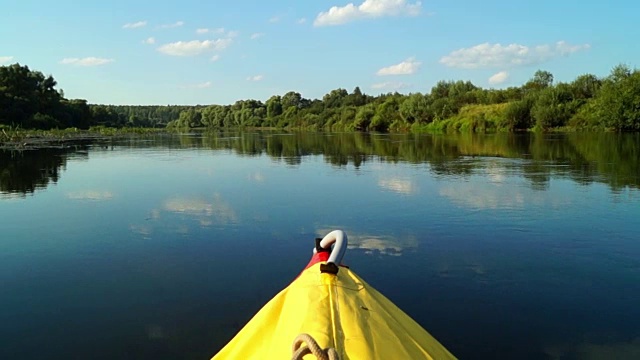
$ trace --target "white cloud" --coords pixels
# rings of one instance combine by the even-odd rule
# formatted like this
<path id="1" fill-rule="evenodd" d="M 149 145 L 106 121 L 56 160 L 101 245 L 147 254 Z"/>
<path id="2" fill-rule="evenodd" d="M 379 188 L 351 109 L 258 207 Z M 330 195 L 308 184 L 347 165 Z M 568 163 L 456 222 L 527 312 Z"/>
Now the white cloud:
<path id="1" fill-rule="evenodd" d="M 214 62 L 219 60 L 220 59 L 220 55 L 216 54 L 214 55 L 210 58 L 210 61 Z"/>
<path id="2" fill-rule="evenodd" d="M 491 76 L 488 80 L 489 84 L 501 84 L 505 82 L 509 77 L 509 73 L 506 71 L 501 71 Z"/>
<path id="3" fill-rule="evenodd" d="M 194 85 L 195 88 L 208 88 L 212 86 L 212 82 L 210 81 L 206 81 L 208 82 L 205 82 L 197 84 Z"/>
<path id="4" fill-rule="evenodd" d="M 114 194 L 108 191 L 88 190 L 83 191 L 79 191 L 67 193 L 67 198 L 74 200 L 87 200 L 98 201 L 111 200 Z"/>
<path id="5" fill-rule="evenodd" d="M 555 45 L 555 49 L 557 54 L 564 56 L 572 54 L 583 50 L 587 50 L 591 48 L 590 44 L 575 45 L 571 45 L 567 43 L 564 41 L 558 41 Z"/>
<path id="6" fill-rule="evenodd" d="M 414 57 L 411 57 L 398 64 L 393 65 L 386 67 L 384 67 L 377 71 L 377 75 L 381 76 L 392 75 L 407 75 L 414 74 L 419 68 L 422 62 L 416 61 Z"/>
<path id="7" fill-rule="evenodd" d="M 114 59 L 101 58 L 93 57 L 87 57 L 83 58 L 65 58 L 59 62 L 62 64 L 68 65 L 85 66 L 97 66 L 106 64 L 115 61 Z"/>
<path id="8" fill-rule="evenodd" d="M 303 18 L 298 19 L 297 22 L 298 24 L 302 24 L 306 23 L 307 19 L 303 17 Z"/>
<path id="9" fill-rule="evenodd" d="M 213 29 L 209 28 L 200 28 L 196 29 L 196 33 L 199 34 L 225 34 L 226 30 L 222 27 Z M 237 32 L 235 31 L 231 31 L 230 30 L 226 37 L 233 37 L 237 36 Z"/>
<path id="10" fill-rule="evenodd" d="M 147 25 L 147 21 L 139 21 L 137 22 L 124 24 L 122 28 L 126 29 L 130 29 L 143 27 Z"/>
<path id="11" fill-rule="evenodd" d="M 239 32 L 237 31 L 228 31 L 226 35 L 226 36 L 230 38 L 234 38 L 238 36 L 239 34 Z"/>
<path id="12" fill-rule="evenodd" d="M 198 40 L 186 41 L 181 41 L 165 44 L 159 47 L 157 50 L 165 54 L 175 56 L 194 56 L 210 50 L 222 50 L 226 48 L 231 44 L 232 40 L 227 38 L 227 39 L 206 40 L 202 41 Z"/>
<path id="13" fill-rule="evenodd" d="M 400 82 L 384 82 L 380 83 L 376 83 L 371 86 L 373 89 L 384 90 L 388 90 L 390 91 L 403 89 L 411 86 L 409 85 L 411 84 Z"/>
<path id="14" fill-rule="evenodd" d="M 275 23 L 280 21 L 280 17 L 278 16 L 275 16 L 271 17 L 268 21 L 271 23 Z"/>
<path id="15" fill-rule="evenodd" d="M 363 18 L 377 18 L 389 16 L 417 16 L 421 10 L 421 2 L 417 1 L 413 3 L 409 3 L 405 0 L 366 0 L 358 6 L 351 3 L 341 7 L 335 6 L 331 7 L 328 11 L 319 13 L 314 22 L 314 26 L 324 26 L 339 25 Z"/>
<path id="16" fill-rule="evenodd" d="M 156 41 L 154 37 L 150 37 L 144 40 L 143 41 L 144 44 L 155 44 L 156 42 Z"/>
<path id="17" fill-rule="evenodd" d="M 264 36 L 266 34 L 262 33 L 255 33 L 250 36 L 250 39 L 255 40 L 253 39 L 257 39 Z"/>
<path id="18" fill-rule="evenodd" d="M 180 27 L 184 25 L 184 22 L 182 21 L 177 21 L 177 22 L 170 24 L 165 24 L 160 26 L 160 28 L 165 28 L 163 29 L 172 28 Z"/>
<path id="19" fill-rule="evenodd" d="M 14 57 L 12 56 L 0 56 L 0 65 L 8 63 L 12 61 Z"/>
<path id="20" fill-rule="evenodd" d="M 191 88 L 192 89 L 200 89 L 209 88 L 212 86 L 212 82 L 210 81 L 205 81 L 207 82 L 192 84 L 184 85 L 180 86 L 180 88 L 187 89 Z"/>
<path id="21" fill-rule="evenodd" d="M 246 79 L 249 81 L 259 81 L 263 80 L 264 76 L 262 75 L 254 75 L 256 76 L 251 76 Z"/>
<path id="22" fill-rule="evenodd" d="M 518 44 L 511 44 L 507 45 L 484 43 L 468 48 L 462 48 L 454 51 L 440 59 L 440 63 L 450 67 L 469 69 L 484 68 L 494 68 L 518 66 L 537 64 L 547 61 L 560 56 L 566 56 L 590 48 L 590 44 L 576 45 L 571 45 L 563 41 L 560 41 L 552 45 L 539 45 L 531 47 Z"/>

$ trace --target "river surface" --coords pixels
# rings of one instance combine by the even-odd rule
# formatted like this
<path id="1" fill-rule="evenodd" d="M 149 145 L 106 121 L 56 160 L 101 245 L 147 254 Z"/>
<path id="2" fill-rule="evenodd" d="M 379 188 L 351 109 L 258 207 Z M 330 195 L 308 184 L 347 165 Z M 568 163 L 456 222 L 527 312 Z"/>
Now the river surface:
<path id="1" fill-rule="evenodd" d="M 169 135 L 128 138 L 62 148 L 0 152 L 0 359 L 209 359 L 267 302 L 296 276 L 309 259 L 315 238 L 333 229 L 345 229 L 351 241 L 344 262 L 418 322 L 460 359 L 640 359 L 640 135 L 604 134 L 530 135 L 398 135 L 247 132 Z"/>

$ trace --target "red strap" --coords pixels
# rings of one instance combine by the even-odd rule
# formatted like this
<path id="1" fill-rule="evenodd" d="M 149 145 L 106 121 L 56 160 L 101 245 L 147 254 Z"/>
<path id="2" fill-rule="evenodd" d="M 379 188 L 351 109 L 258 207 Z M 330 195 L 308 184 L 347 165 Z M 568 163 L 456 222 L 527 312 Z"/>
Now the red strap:
<path id="1" fill-rule="evenodd" d="M 327 261 L 329 258 L 330 253 L 328 252 L 319 252 L 315 254 L 314 254 L 311 259 L 310 261 L 304 269 L 306 270 L 307 269 L 317 263 Z"/>

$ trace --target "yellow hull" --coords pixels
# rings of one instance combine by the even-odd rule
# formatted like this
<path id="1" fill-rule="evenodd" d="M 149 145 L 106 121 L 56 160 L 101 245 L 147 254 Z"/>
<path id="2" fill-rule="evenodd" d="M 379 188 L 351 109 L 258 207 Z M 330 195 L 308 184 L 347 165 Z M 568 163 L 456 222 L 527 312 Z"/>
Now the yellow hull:
<path id="1" fill-rule="evenodd" d="M 436 359 L 440 360 L 455 359 L 453 355 L 423 328 L 389 300 L 346 267 L 340 267 L 338 274 L 322 273 L 320 267 L 327 262 L 318 262 L 305 269 L 299 277 L 267 303 L 212 360 L 241 359 L 291 359 L 293 341 L 300 333 L 310 334 L 322 348 L 335 348 L 341 360 L 372 359 Z M 305 355 L 304 359 L 317 359 L 312 355 Z"/>

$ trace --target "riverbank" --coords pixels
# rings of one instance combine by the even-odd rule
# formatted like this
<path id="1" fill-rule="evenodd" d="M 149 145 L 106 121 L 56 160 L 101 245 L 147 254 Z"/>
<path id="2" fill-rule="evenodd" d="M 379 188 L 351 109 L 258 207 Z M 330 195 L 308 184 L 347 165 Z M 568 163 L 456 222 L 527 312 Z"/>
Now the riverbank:
<path id="1" fill-rule="evenodd" d="M 19 150 L 25 150 L 42 148 L 61 147 L 66 147 L 72 144 L 82 143 L 107 141 L 116 137 L 147 134 L 155 134 L 167 132 L 167 129 L 159 128 L 122 128 L 92 127 L 86 130 L 74 128 L 46 130 L 20 129 L 0 126 L 0 149 Z"/>

